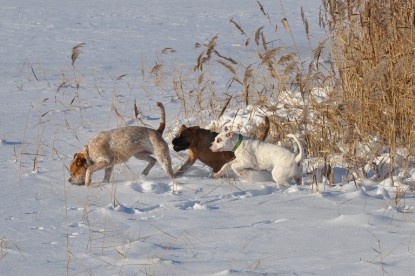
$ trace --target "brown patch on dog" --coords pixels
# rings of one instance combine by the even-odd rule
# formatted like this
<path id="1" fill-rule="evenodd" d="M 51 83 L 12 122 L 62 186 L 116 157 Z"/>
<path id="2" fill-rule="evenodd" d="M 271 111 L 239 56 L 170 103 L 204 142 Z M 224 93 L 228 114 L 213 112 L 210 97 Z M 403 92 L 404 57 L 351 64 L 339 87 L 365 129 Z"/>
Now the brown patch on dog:
<path id="1" fill-rule="evenodd" d="M 69 170 L 71 177 L 67 180 L 72 184 L 82 185 L 86 184 L 84 182 L 87 169 L 87 161 L 86 154 L 84 153 L 75 153 L 74 156 L 73 160 L 71 161 Z"/>

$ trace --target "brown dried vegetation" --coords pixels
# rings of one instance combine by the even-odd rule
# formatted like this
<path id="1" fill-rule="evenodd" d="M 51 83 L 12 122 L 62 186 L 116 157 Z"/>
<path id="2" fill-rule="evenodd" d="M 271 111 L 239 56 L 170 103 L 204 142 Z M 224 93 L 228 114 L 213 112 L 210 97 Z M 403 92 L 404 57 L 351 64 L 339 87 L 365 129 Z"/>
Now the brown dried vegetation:
<path id="1" fill-rule="evenodd" d="M 352 172 L 360 171 L 380 153 L 380 149 L 388 149 L 392 162 L 399 149 L 405 149 L 408 160 L 413 157 L 415 137 L 413 129 L 414 113 L 415 53 L 415 5 L 412 1 L 390 0 L 367 0 L 345 1 L 323 0 L 319 21 L 320 27 L 326 31 L 327 37 L 321 41 L 313 41 L 309 23 L 303 8 L 299 10 L 310 49 L 310 59 L 305 61 L 299 52 L 288 20 L 282 7 L 283 15 L 279 22 L 283 28 L 279 29 L 271 20 L 265 7 L 258 1 L 260 16 L 264 16 L 273 29 L 272 38 L 268 38 L 264 25 L 257 28 L 250 37 L 241 23 L 232 18 L 230 23 L 245 41 L 245 47 L 254 48 L 258 58 L 257 62 L 244 65 L 244 61 L 221 55 L 218 44 L 221 38 L 217 33 L 205 45 L 197 44 L 201 51 L 194 68 L 197 75 L 197 87 L 189 90 L 189 84 L 183 85 L 182 79 L 174 81 L 176 94 L 182 99 L 185 111 L 184 116 L 202 116 L 204 110 L 209 110 L 210 118 L 218 118 L 229 108 L 238 108 L 252 104 L 267 112 L 271 122 L 270 142 L 276 142 L 289 133 L 301 134 L 309 155 L 333 166 L 339 156 L 348 163 Z M 221 66 L 230 77 L 225 90 L 218 94 L 211 72 L 216 70 L 215 64 Z M 279 32 L 286 32 L 292 40 L 289 47 L 280 42 Z M 294 94 L 301 95 L 301 101 L 292 99 Z M 212 56 L 217 56 L 216 62 L 211 64 Z"/>

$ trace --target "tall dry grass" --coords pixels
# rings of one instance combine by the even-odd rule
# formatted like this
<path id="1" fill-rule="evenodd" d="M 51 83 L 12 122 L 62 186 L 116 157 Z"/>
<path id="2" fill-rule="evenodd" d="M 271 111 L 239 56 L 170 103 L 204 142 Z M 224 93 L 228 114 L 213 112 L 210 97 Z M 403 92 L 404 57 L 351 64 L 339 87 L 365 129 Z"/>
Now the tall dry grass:
<path id="1" fill-rule="evenodd" d="M 370 139 L 378 141 L 379 147 L 387 146 L 393 161 L 399 148 L 405 148 L 407 158 L 414 155 L 415 135 L 413 125 L 415 117 L 415 111 L 413 107 L 415 98 L 415 2 L 402 0 L 381 0 L 335 1 L 323 0 L 324 14 L 320 21 L 328 31 L 331 45 L 331 56 L 335 71 L 335 76 L 339 81 L 339 88 L 341 92 L 341 100 L 345 107 L 341 114 L 348 127 L 350 136 L 346 137 L 352 153 L 356 149 L 353 144 L 356 140 L 368 143 Z"/>

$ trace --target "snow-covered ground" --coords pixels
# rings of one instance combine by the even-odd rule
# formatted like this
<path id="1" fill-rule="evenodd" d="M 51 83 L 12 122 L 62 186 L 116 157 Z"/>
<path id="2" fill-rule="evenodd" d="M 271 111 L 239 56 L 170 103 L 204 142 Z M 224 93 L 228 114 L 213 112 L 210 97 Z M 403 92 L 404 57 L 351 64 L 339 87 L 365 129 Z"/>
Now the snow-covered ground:
<path id="1" fill-rule="evenodd" d="M 180 115 L 180 101 L 175 101 L 173 91 L 152 85 L 147 81 L 151 67 L 159 62 L 190 72 L 200 51 L 194 43 L 205 43 L 218 32 L 223 41 L 221 48 L 228 56 L 244 57 L 253 54 L 241 46 L 245 42 L 230 21 L 232 17 L 250 35 L 260 26 L 271 26 L 261 14 L 256 1 L 227 0 L 195 1 L 188 0 L 54 1 L 15 0 L 3 2 L 0 11 L 0 171 L 1 175 L 0 226 L 0 275 L 174 275 L 411 275 L 415 267 L 415 203 L 413 191 L 405 190 L 415 179 L 415 169 L 411 167 L 404 179 L 396 179 L 394 186 L 389 179 L 379 182 L 372 179 L 347 180 L 345 168 L 335 167 L 335 186 L 329 187 L 320 182 L 318 193 L 310 175 L 304 172 L 304 186 L 279 189 L 266 172 L 253 172 L 245 179 L 227 178 L 215 180 L 210 177 L 210 169 L 197 162 L 184 177 L 176 180 L 179 192 L 173 192 L 169 181 L 157 164 L 146 178 L 139 175 L 146 163 L 131 159 L 128 164 L 116 166 L 110 185 L 101 183 L 103 172 L 95 173 L 91 187 L 72 186 L 67 182 L 68 174 L 66 167 L 74 154 L 98 131 L 126 124 L 135 125 L 133 102 L 137 100 L 142 122 L 154 127 L 158 125 L 159 111 L 155 101 L 162 101 L 166 107 L 168 127 L 164 135 L 169 142 Z M 314 31 L 318 34 L 317 26 L 320 0 L 286 0 L 281 1 L 261 1 L 270 16 L 280 23 L 283 6 L 301 53 L 308 54 L 300 13 L 302 6 Z M 71 66 L 71 49 L 79 43 L 85 43 L 75 66 Z M 186 159 L 186 153 L 177 154 L 171 149 L 174 164 L 176 168 Z M 164 48 L 172 48 L 176 51 L 169 55 L 160 54 Z M 240 121 L 249 116 L 249 111 L 239 112 Z M 281 31 L 281 40 L 291 39 Z"/>

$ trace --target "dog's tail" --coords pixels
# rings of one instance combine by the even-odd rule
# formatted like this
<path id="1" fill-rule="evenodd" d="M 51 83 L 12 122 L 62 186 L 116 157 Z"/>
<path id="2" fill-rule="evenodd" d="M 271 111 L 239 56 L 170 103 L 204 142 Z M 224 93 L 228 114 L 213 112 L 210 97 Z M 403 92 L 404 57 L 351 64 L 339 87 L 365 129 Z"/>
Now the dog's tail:
<path id="1" fill-rule="evenodd" d="M 264 141 L 266 138 L 269 132 L 270 126 L 270 122 L 268 117 L 266 115 L 265 118 L 265 122 L 264 131 L 262 135 L 257 139 L 260 141 Z"/>
<path id="2" fill-rule="evenodd" d="M 158 129 L 156 130 L 161 134 L 163 134 L 165 127 L 165 119 L 166 115 L 165 114 L 165 110 L 164 106 L 161 102 L 157 102 L 157 106 L 159 106 L 160 110 L 160 124 Z"/>
<path id="3" fill-rule="evenodd" d="M 289 137 L 293 139 L 294 139 L 297 144 L 299 149 L 299 153 L 298 154 L 295 158 L 296 163 L 300 163 L 304 158 L 304 149 L 301 143 L 298 138 L 294 135 L 292 134 L 288 134 L 287 137 Z"/>

